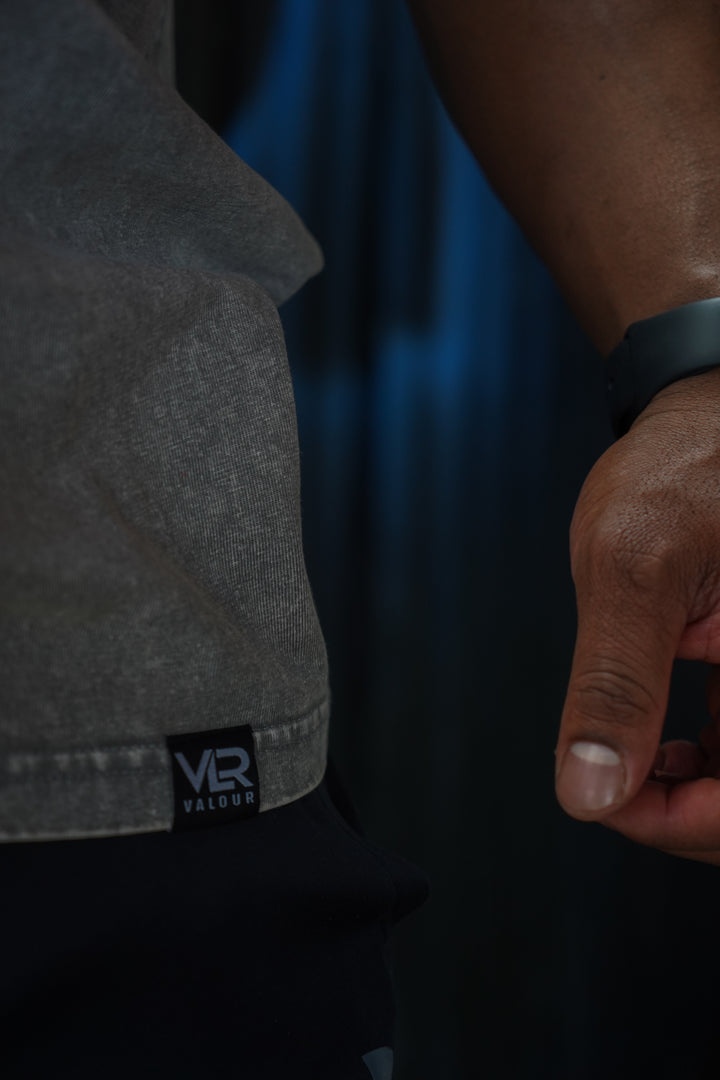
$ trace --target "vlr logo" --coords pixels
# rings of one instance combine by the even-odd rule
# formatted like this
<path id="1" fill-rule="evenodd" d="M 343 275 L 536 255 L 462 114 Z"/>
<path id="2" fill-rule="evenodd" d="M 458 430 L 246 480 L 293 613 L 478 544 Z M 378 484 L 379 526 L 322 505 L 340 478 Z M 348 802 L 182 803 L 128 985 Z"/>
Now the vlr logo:
<path id="1" fill-rule="evenodd" d="M 167 739 L 173 767 L 175 806 L 174 830 L 194 828 L 256 815 L 259 811 L 259 788 L 253 736 L 250 726 L 246 726 L 182 736 L 172 736 Z"/>
<path id="2" fill-rule="evenodd" d="M 240 747 L 229 747 L 217 749 L 204 749 L 197 769 L 193 770 L 184 753 L 177 751 L 174 755 L 194 789 L 199 794 L 207 774 L 209 790 L 212 794 L 235 789 L 235 780 L 248 789 L 254 785 L 245 774 L 250 765 L 250 758 L 246 751 Z M 216 758 L 237 758 L 240 764 L 235 767 L 217 771 Z"/>

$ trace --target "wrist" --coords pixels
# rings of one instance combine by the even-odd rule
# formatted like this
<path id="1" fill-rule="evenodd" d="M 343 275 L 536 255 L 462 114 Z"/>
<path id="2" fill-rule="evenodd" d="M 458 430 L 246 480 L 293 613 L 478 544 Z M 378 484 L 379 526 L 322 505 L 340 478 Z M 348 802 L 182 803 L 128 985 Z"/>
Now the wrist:
<path id="1" fill-rule="evenodd" d="M 658 392 L 638 416 L 638 424 L 643 421 L 663 417 L 669 419 L 675 417 L 678 431 L 687 442 L 691 431 L 700 423 L 704 430 L 708 421 L 720 430 L 720 366 L 703 373 L 679 379 Z"/>

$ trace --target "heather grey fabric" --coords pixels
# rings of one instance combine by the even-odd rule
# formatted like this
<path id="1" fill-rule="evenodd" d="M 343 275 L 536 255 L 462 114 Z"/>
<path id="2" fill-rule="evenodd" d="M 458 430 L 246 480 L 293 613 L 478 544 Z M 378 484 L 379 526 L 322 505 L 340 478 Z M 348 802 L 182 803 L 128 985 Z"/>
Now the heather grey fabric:
<path id="1" fill-rule="evenodd" d="M 301 540 L 299 464 L 292 388 L 277 307 L 322 266 L 318 247 L 290 207 L 186 107 L 171 85 L 170 11 L 164 0 L 1 0 L 0 13 L 0 514 L 3 529 L 0 553 L 0 840 L 83 837 L 165 829 L 172 820 L 171 771 L 164 736 L 250 723 L 256 736 L 262 811 L 295 800 L 321 783 L 326 761 L 329 702 L 326 652 L 305 571 Z"/>

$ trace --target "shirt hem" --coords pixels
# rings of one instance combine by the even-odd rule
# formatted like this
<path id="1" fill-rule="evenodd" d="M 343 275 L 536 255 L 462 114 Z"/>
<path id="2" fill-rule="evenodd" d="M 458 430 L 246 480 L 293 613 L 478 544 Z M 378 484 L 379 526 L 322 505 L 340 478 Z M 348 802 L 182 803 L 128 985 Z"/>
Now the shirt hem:
<path id="1" fill-rule="evenodd" d="M 9 753 L 0 762 L 0 843 L 93 838 L 172 830 L 174 807 L 171 757 L 163 739 L 149 743 Z M 327 762 L 330 704 L 329 699 L 300 717 L 253 730 L 260 792 L 259 813 L 274 809 L 306 796 L 322 782 Z"/>

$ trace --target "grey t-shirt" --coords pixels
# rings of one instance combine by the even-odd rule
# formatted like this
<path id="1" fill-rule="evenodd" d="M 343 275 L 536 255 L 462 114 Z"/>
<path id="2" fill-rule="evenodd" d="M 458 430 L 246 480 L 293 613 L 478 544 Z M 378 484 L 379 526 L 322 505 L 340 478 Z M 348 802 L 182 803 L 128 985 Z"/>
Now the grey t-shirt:
<path id="1" fill-rule="evenodd" d="M 184 104 L 171 84 L 168 0 L 4 0 L 0 6 L 0 267 L 2 315 L 0 319 L 0 840 L 85 837 L 167 829 L 173 822 L 173 763 L 167 736 L 242 728 L 258 767 L 254 775 L 230 738 L 186 751 L 181 763 L 208 823 L 211 808 L 258 783 L 260 812 L 295 800 L 319 784 L 325 770 L 329 701 L 326 651 L 306 575 L 301 541 L 299 464 L 293 393 L 277 307 L 322 267 L 321 252 L 292 209 Z"/>

